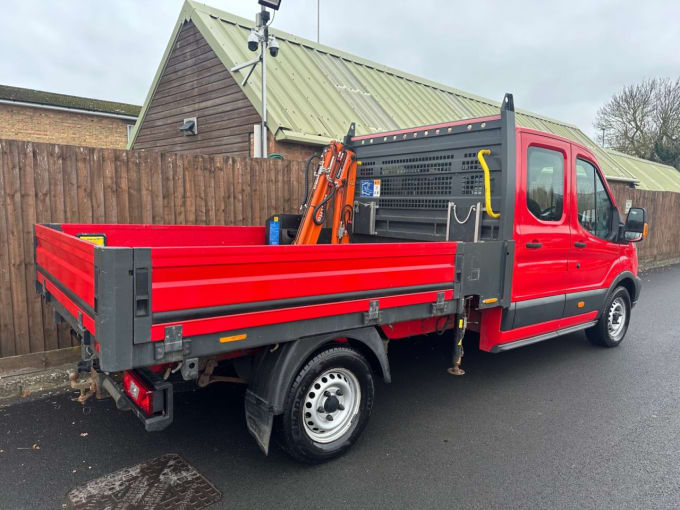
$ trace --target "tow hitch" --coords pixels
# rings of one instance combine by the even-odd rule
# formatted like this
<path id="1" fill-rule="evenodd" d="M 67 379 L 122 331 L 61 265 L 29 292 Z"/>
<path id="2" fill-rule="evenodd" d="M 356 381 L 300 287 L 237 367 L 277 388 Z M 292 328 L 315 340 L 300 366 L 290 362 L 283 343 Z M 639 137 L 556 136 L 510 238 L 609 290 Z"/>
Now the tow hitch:
<path id="1" fill-rule="evenodd" d="M 75 389 L 80 391 L 80 395 L 72 400 L 83 404 L 93 396 L 95 395 L 98 400 L 106 398 L 108 397 L 102 393 L 99 383 L 99 373 L 91 366 L 89 377 L 84 380 L 80 381 L 80 371 L 72 372 L 70 373 L 69 378 L 71 388 Z"/>

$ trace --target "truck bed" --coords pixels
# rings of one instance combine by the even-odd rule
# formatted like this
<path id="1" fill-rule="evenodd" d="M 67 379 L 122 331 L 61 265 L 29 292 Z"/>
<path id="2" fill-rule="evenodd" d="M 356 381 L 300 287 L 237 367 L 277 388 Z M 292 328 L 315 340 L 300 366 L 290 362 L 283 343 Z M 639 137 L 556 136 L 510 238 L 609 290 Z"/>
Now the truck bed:
<path id="1" fill-rule="evenodd" d="M 306 335 L 345 330 L 372 324 L 389 324 L 441 314 L 451 313 L 455 275 L 456 242 L 411 242 L 334 245 L 265 245 L 265 228 L 261 227 L 120 225 L 88 224 L 35 225 L 35 242 L 38 291 L 54 303 L 58 314 L 83 336 L 83 349 L 97 351 L 102 370 L 117 371 L 195 356 L 206 356 L 293 340 Z M 90 234 L 106 241 L 103 247 L 78 237 Z"/>

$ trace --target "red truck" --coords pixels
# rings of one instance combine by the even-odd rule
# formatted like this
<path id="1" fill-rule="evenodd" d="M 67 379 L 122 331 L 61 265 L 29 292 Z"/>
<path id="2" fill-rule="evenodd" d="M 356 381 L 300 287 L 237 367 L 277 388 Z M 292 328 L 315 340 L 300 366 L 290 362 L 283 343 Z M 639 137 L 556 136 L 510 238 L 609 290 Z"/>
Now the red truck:
<path id="1" fill-rule="evenodd" d="M 512 96 L 507 94 L 498 115 L 345 139 L 346 154 L 356 166 L 348 208 L 343 209 L 345 242 L 333 242 L 322 227 L 318 244 L 293 245 L 302 217 L 275 214 L 264 227 L 73 224 L 35 225 L 36 288 L 54 306 L 56 319 L 68 322 L 82 342 L 81 370 L 91 372 L 94 387 L 109 392 L 121 410 L 133 410 L 150 432 L 166 428 L 173 420 L 173 385 L 192 380 L 199 388 L 216 381 L 246 382 L 245 412 L 247 427 L 266 454 L 272 437 L 296 460 L 317 463 L 340 455 L 352 445 L 366 425 L 374 402 L 374 377 L 391 382 L 387 350 L 389 341 L 435 332 L 449 332 L 452 340 L 453 374 L 461 374 L 462 339 L 466 329 L 479 332 L 479 349 L 497 353 L 582 329 L 594 344 L 617 347 L 625 336 L 632 309 L 640 294 L 635 243 L 646 236 L 645 209 L 631 208 L 624 225 L 596 159 L 585 146 L 548 133 L 516 127 Z M 328 171 L 322 161 L 314 175 L 316 186 Z"/>

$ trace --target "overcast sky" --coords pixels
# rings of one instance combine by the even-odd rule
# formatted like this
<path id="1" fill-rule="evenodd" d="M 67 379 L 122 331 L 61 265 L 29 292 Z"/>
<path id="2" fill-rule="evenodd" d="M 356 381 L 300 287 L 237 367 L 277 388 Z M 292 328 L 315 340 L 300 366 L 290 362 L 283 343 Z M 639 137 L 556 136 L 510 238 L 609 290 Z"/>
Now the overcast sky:
<path id="1" fill-rule="evenodd" d="M 592 124 L 597 108 L 624 85 L 649 77 L 680 77 L 680 1 L 640 1 L 460 0 L 321 0 L 321 43 L 466 91 L 499 100 L 506 91 L 514 92 L 516 106 L 577 125 L 593 136 Z M 183 0 L 4 0 L 0 24 L 0 84 L 4 84 L 96 98 L 142 104 L 180 10 Z M 284 0 L 273 26 L 309 39 L 316 39 L 317 0 Z M 251 19 L 258 8 L 256 0 L 208 0 L 211 5 Z"/>

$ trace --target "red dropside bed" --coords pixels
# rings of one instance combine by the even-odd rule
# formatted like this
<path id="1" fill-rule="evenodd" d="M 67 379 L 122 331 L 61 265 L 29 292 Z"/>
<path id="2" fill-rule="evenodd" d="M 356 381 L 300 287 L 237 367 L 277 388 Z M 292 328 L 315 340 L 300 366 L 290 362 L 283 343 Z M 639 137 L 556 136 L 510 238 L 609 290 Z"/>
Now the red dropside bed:
<path id="1" fill-rule="evenodd" d="M 265 227 L 120 225 L 90 224 L 36 225 L 37 288 L 49 299 L 53 297 L 59 314 L 81 333 L 92 339 L 92 348 L 99 351 L 100 367 L 108 372 L 172 361 L 187 356 L 206 356 L 297 339 L 304 336 L 370 325 L 388 325 L 452 313 L 456 242 L 422 242 L 333 245 L 265 245 Z M 84 234 L 104 237 L 105 247 L 78 238 Z"/>

